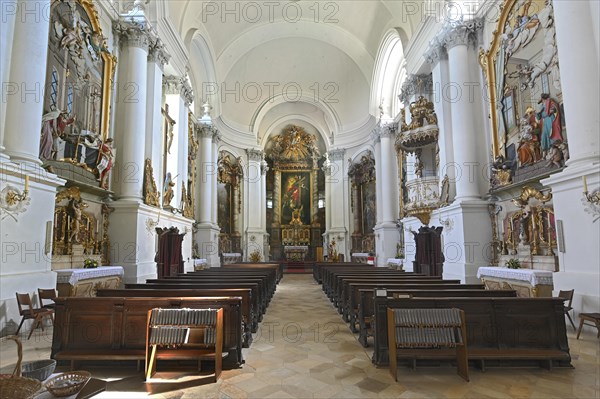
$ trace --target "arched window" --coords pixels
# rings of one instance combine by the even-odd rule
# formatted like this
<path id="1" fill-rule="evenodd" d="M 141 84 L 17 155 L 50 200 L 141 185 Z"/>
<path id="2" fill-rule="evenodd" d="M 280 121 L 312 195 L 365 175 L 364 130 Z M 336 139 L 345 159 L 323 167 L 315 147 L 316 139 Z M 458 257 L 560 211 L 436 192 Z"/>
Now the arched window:
<path id="1" fill-rule="evenodd" d="M 51 80 L 50 95 L 51 105 L 55 109 L 57 109 L 58 95 L 58 88 L 59 78 L 57 70 L 54 67 L 51 74 Z"/>

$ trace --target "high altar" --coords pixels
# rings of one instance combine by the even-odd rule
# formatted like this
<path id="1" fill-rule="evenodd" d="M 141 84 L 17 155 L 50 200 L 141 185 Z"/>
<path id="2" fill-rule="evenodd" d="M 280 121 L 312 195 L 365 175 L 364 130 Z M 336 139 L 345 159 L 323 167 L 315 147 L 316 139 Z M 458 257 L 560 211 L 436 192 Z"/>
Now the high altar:
<path id="1" fill-rule="evenodd" d="M 273 258 L 293 261 L 316 260 L 316 247 L 321 245 L 321 235 L 320 224 L 318 220 L 318 190 L 317 183 L 319 170 L 318 163 L 320 157 L 315 136 L 306 133 L 302 127 L 290 125 L 280 135 L 275 137 L 269 153 L 269 158 L 272 162 L 273 168 L 273 208 L 271 228 L 271 246 Z"/>

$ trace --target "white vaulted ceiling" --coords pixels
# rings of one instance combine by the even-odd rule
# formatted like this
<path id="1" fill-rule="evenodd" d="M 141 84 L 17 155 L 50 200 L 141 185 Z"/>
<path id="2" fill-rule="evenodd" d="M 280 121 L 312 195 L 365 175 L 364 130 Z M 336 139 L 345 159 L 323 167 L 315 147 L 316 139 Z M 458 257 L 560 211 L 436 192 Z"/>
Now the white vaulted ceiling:
<path id="1" fill-rule="evenodd" d="M 190 73 L 198 102 L 206 100 L 208 94 L 215 111 L 212 113 L 234 130 L 262 137 L 272 126 L 268 123 L 280 123 L 285 117 L 281 112 L 288 112 L 290 118 L 303 115 L 307 108 L 300 107 L 302 103 L 309 104 L 313 111 L 306 116 L 312 125 L 326 135 L 356 131 L 374 119 L 371 91 L 376 59 L 384 36 L 391 28 L 401 32 L 403 42 L 407 41 L 422 17 L 405 3 L 417 2 L 368 0 L 362 1 L 345 0 L 333 2 L 325 1 L 224 1 L 170 0 L 166 2 L 168 18 L 188 47 L 190 62 Z"/>

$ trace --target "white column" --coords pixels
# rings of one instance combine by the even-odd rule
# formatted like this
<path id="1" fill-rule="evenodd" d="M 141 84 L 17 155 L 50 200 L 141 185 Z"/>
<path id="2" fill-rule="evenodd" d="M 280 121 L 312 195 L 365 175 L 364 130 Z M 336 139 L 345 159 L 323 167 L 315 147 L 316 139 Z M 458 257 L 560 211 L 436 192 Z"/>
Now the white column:
<path id="1" fill-rule="evenodd" d="M 148 74 L 147 78 L 148 82 L 147 88 L 146 129 L 145 158 L 151 159 L 153 168 L 155 182 L 159 193 L 162 193 L 163 180 L 162 161 L 162 142 L 163 140 L 161 107 L 162 109 L 163 72 L 165 64 L 168 63 L 170 56 L 166 51 L 160 41 L 155 41 L 150 48 L 148 58 Z"/>
<path id="2" fill-rule="evenodd" d="M 348 179 L 347 174 L 347 170 L 344 166 L 345 149 L 338 148 L 329 151 L 329 157 L 331 170 L 331 174 L 328 179 L 330 189 L 328 214 L 330 218 L 330 225 L 327 231 L 330 243 L 332 239 L 335 239 L 338 253 L 345 255 L 346 261 L 350 257 L 346 247 L 348 231 L 346 223 L 349 206 L 347 187 L 345 183 Z"/>
<path id="3" fill-rule="evenodd" d="M 568 139 L 570 159 L 566 162 L 569 166 L 577 164 L 598 161 L 599 153 L 599 138 L 598 127 L 600 123 L 598 108 L 600 103 L 598 66 L 597 62 L 585 62 L 581 60 L 581 54 L 598 55 L 597 43 L 599 39 L 593 28 L 598 22 L 594 20 L 594 15 L 591 11 L 590 5 L 591 1 L 557 1 L 553 1 L 556 30 L 556 39 L 558 51 L 560 70 L 560 75 L 565 113 L 567 119 Z"/>
<path id="4" fill-rule="evenodd" d="M 432 66 L 432 80 L 433 88 L 432 99 L 438 122 L 439 134 L 438 138 L 439 154 L 438 176 L 440 183 L 447 174 L 451 183 L 449 191 L 451 201 L 454 197 L 455 193 L 456 168 L 447 166 L 454 164 L 454 144 L 452 138 L 452 126 L 451 103 L 444 100 L 443 88 L 449 83 L 448 58 L 446 51 L 439 42 L 434 41 L 425 55 L 426 61 Z"/>
<path id="5" fill-rule="evenodd" d="M 212 156 L 213 145 L 212 141 L 214 130 L 210 127 L 202 126 L 199 133 L 200 139 L 200 149 L 199 154 L 200 166 L 196 184 L 197 184 L 200 195 L 198 197 L 199 204 L 198 221 L 204 224 L 210 224 L 212 221 L 212 187 L 213 165 L 213 154 Z"/>
<path id="6" fill-rule="evenodd" d="M 8 89 L 7 83 L 10 82 L 10 64 L 12 51 L 14 40 L 14 32 L 15 22 L 17 18 L 17 3 L 6 3 L 2 15 L 2 29 L 0 29 L 0 82 L 2 82 L 2 87 L 0 87 L 3 96 L 7 93 L 4 91 Z M 4 133 L 6 120 L 2 119 L 0 122 L 0 160 L 7 159 L 8 157 L 4 152 Z M 6 98 L 3 97 L 0 103 L 0 115 L 6 115 Z"/>
<path id="7" fill-rule="evenodd" d="M 382 224 L 392 224 L 395 228 L 395 222 L 398 216 L 397 207 L 398 190 L 397 189 L 397 173 L 395 173 L 397 169 L 397 164 L 394 147 L 395 130 L 395 126 L 388 125 L 381 128 L 380 133 L 381 147 L 380 152 L 381 168 L 380 166 L 381 175 L 377 177 L 377 182 L 380 182 L 381 190 Z"/>
<path id="8" fill-rule="evenodd" d="M 5 153 L 14 161 L 20 161 L 40 165 L 39 150 L 44 98 L 43 92 L 46 76 L 47 59 L 48 49 L 50 0 L 17 0 L 16 5 L 16 17 L 12 42 L 18 45 L 12 52 L 10 62 L 10 79 L 2 88 L 2 102 L 6 102 L 6 120 L 4 125 L 5 135 L 3 140 Z M 2 22 L 2 29 L 8 28 Z"/>
<path id="9" fill-rule="evenodd" d="M 260 225 L 262 230 L 266 231 L 266 205 L 267 201 L 266 194 L 266 179 L 269 169 L 268 165 L 266 161 L 263 156 L 261 163 L 261 204 L 259 208 L 261 213 L 260 220 L 261 220 Z M 316 187 L 315 190 L 316 192 Z"/>
<path id="10" fill-rule="evenodd" d="M 600 259 L 597 243 L 600 239 L 600 230 L 596 219 L 598 214 L 584 196 L 582 176 L 586 177 L 589 194 L 600 188 L 600 175 L 598 167 L 600 160 L 598 127 L 599 123 L 598 106 L 600 102 L 598 67 L 598 62 L 582 61 L 580 54 L 584 54 L 592 59 L 599 57 L 598 40 L 598 20 L 593 17 L 598 15 L 598 6 L 595 1 L 581 0 L 577 1 L 553 1 L 562 92 L 566 119 L 570 159 L 566 162 L 567 168 L 541 181 L 547 187 L 551 188 L 553 197 L 552 201 L 557 221 L 561 221 L 564 244 L 562 251 L 557 253 L 559 261 L 560 271 L 553 274 L 554 291 L 575 289 L 573 304 L 575 315 L 581 312 L 597 312 L 600 307 L 600 272 L 598 266 Z M 596 329 L 589 328 L 594 334 Z"/>
<path id="11" fill-rule="evenodd" d="M 218 161 L 218 146 L 221 139 L 221 134 L 216 130 L 212 137 L 212 165 L 210 169 L 210 173 L 206 176 L 210 179 L 212 188 L 212 216 L 211 221 L 214 226 L 218 226 L 218 208 L 217 183 Z"/>
<path id="12" fill-rule="evenodd" d="M 474 26 L 463 23 L 455 23 L 448 27 L 444 40 L 448 53 L 450 90 L 455 90 L 454 98 L 451 106 L 452 114 L 452 119 L 451 123 L 453 139 L 458 145 L 454 146 L 454 159 L 456 171 L 456 200 L 460 201 L 479 200 L 480 196 L 476 174 L 479 169 L 477 165 L 477 145 L 475 125 L 475 105 L 469 102 L 468 85 L 471 81 L 468 62 L 469 58 L 468 46 L 471 35 L 474 31 Z"/>
<path id="13" fill-rule="evenodd" d="M 262 195 L 261 196 L 262 180 L 261 164 L 263 157 L 263 151 L 256 149 L 247 149 L 246 152 L 248 156 L 248 166 L 246 171 L 247 175 L 248 189 L 248 195 L 247 197 L 249 201 L 247 205 L 248 213 L 248 229 L 261 229 L 261 214 L 260 207 L 264 205 L 261 201 Z"/>
<path id="14" fill-rule="evenodd" d="M 182 116 L 185 109 L 185 101 L 182 95 L 183 83 L 183 77 L 172 76 L 165 76 L 163 80 L 163 86 L 165 93 L 165 100 L 166 108 L 170 117 L 175 121 L 172 134 L 174 136 L 168 138 L 167 143 L 167 153 L 166 172 L 171 174 L 172 178 L 175 179 L 174 195 L 170 205 L 176 208 L 179 208 L 181 197 L 181 184 L 186 178 L 182 169 L 182 157 L 187 160 L 187 153 L 183 155 L 182 130 L 183 123 Z M 184 119 L 187 121 L 187 114 Z M 184 139 L 187 140 L 187 133 Z"/>
<path id="15" fill-rule="evenodd" d="M 381 139 L 379 133 L 379 127 L 374 130 L 372 134 L 374 138 L 375 148 L 374 147 L 375 157 L 376 181 L 376 225 L 381 224 L 382 220 L 382 211 L 383 207 L 382 202 L 382 186 L 379 180 L 382 176 L 381 146 Z M 359 206 L 357 201 L 355 206 Z"/>
<path id="16" fill-rule="evenodd" d="M 145 148 L 147 95 L 148 49 L 150 38 L 148 31 L 136 25 L 121 23 L 115 27 L 115 31 L 120 34 L 121 51 L 119 61 L 119 82 L 116 105 L 118 118 L 115 131 L 116 163 L 119 172 L 117 184 L 119 199 L 141 202 L 142 197 L 144 156 Z"/>
<path id="17" fill-rule="evenodd" d="M 331 177 L 332 169 L 331 162 L 327 156 L 322 168 L 325 176 L 325 231 L 328 232 L 331 227 L 331 215 L 332 211 L 331 206 L 332 200 L 332 181 Z M 275 193 L 274 203 L 274 209 L 277 209 L 278 201 L 275 201 L 278 193 Z M 278 176 L 280 176 L 279 172 L 276 172 L 276 181 Z"/>

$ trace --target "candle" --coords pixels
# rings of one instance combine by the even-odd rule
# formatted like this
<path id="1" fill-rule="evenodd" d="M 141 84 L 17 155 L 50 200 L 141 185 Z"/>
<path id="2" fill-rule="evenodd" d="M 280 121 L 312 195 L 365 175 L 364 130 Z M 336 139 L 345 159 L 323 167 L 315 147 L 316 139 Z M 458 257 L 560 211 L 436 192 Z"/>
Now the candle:
<path id="1" fill-rule="evenodd" d="M 25 182 L 24 191 L 27 192 L 28 192 L 29 186 L 29 176 L 27 175 L 25 175 Z"/>
<path id="2" fill-rule="evenodd" d="M 587 194 L 588 193 L 588 189 L 587 185 L 586 176 L 582 176 L 582 177 L 584 192 L 585 193 Z"/>

